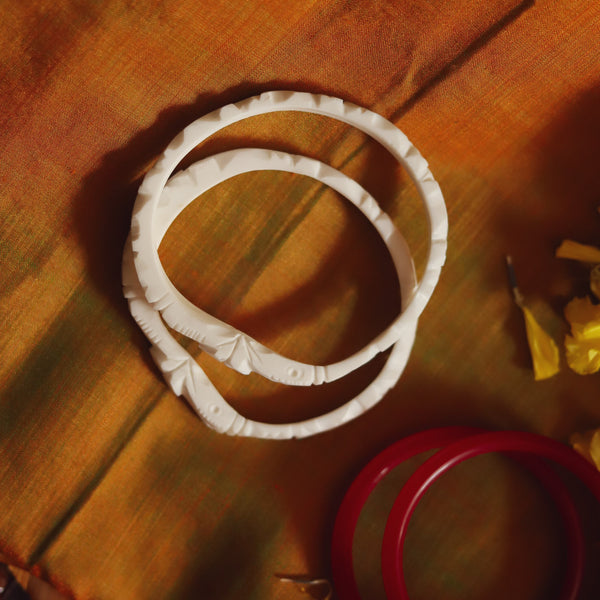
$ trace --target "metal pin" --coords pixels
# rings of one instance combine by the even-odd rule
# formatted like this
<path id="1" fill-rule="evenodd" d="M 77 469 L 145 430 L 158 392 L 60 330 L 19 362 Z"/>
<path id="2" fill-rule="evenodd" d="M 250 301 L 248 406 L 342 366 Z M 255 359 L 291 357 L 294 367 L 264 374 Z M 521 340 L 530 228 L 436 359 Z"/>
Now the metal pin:
<path id="1" fill-rule="evenodd" d="M 287 582 L 295 584 L 302 593 L 311 593 L 311 590 L 315 590 L 322 587 L 326 590 L 326 597 L 322 600 L 331 600 L 333 591 L 331 583 L 326 579 L 312 579 L 304 577 L 281 575 L 275 575 L 281 582 Z"/>
<path id="2" fill-rule="evenodd" d="M 512 293 L 514 298 L 515 303 L 520 307 L 523 307 L 524 298 L 518 286 L 518 285 L 511 255 L 507 255 L 506 258 L 507 271 Z"/>

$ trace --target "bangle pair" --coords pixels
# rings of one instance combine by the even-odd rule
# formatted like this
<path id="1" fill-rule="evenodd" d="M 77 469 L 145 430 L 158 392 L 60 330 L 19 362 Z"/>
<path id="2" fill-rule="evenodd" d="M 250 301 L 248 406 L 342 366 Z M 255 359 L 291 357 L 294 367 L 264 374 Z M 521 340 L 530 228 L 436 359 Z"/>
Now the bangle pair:
<path id="1" fill-rule="evenodd" d="M 298 92 L 269 92 L 225 107 L 197 120 L 183 130 L 169 145 L 142 182 L 133 212 L 131 234 L 126 245 L 123 264 L 123 283 L 132 314 L 152 344 L 152 355 L 174 392 L 187 398 L 208 425 L 223 433 L 280 439 L 306 436 L 328 430 L 354 418 L 378 402 L 397 381 L 405 366 L 413 344 L 417 321 L 436 285 L 446 255 L 447 217 L 441 192 L 425 161 L 404 135 L 391 123 L 377 114 L 335 98 Z M 309 176 L 330 186 L 357 206 L 376 228 L 391 253 L 401 286 L 403 310 L 387 329 L 362 350 L 334 364 L 318 366 L 302 363 L 279 355 L 245 334 L 193 305 L 171 283 L 160 262 L 157 249 L 163 236 L 176 217 L 195 197 L 228 178 L 254 170 L 282 170 Z M 249 117 L 275 111 L 301 111 L 325 115 L 357 127 L 382 144 L 407 170 L 415 183 L 428 215 L 431 238 L 428 260 L 421 281 L 417 284 L 411 256 L 405 240 L 373 198 L 357 183 L 333 168 L 309 158 L 261 149 L 238 149 L 211 156 L 171 177 L 178 164 L 197 145 L 223 127 Z M 192 357 L 170 334 L 168 327 L 196 341 L 204 351 L 241 373 L 256 372 L 272 380 L 292 385 L 313 385 L 336 380 L 361 366 L 378 353 L 394 346 L 382 371 L 362 393 L 334 411 L 302 422 L 277 425 L 255 422 L 241 416 L 221 396 Z"/>
<path id="2" fill-rule="evenodd" d="M 570 493 L 560 477 L 543 459 L 550 460 L 567 469 L 579 478 L 600 502 L 600 474 L 592 465 L 571 449 L 553 440 L 534 434 L 519 432 L 490 432 L 472 428 L 451 427 L 429 430 L 408 437 L 394 444 L 375 457 L 361 472 L 349 488 L 339 509 L 334 528 L 332 544 L 332 567 L 334 586 L 340 600 L 360 600 L 360 595 L 354 575 L 352 552 L 353 539 L 360 512 L 376 485 L 395 467 L 418 454 L 433 450 L 438 450 L 416 470 L 399 492 L 386 523 L 381 552 L 382 575 L 387 596 L 390 600 L 408 600 L 402 561 L 408 524 L 419 501 L 436 480 L 454 466 L 470 458 L 489 452 L 503 452 L 525 467 L 540 481 L 553 499 L 561 516 L 566 539 L 567 568 L 559 600 L 576 600 L 581 583 L 584 560 L 584 544 L 579 518 Z"/>

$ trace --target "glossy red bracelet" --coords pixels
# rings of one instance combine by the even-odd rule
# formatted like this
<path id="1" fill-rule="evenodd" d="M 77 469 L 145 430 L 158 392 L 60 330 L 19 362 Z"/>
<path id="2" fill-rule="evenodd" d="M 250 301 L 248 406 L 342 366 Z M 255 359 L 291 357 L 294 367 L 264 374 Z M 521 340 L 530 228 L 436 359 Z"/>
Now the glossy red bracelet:
<path id="1" fill-rule="evenodd" d="M 589 463 L 575 452 L 563 444 L 536 434 L 517 432 L 490 432 L 479 434 L 455 441 L 439 451 L 416 470 L 403 487 L 396 499 L 387 522 L 382 547 L 382 572 L 387 595 L 391 599 L 405 600 L 409 598 L 403 575 L 402 555 L 409 521 L 419 501 L 430 485 L 449 469 L 470 458 L 489 452 L 518 453 L 522 463 L 522 455 L 528 454 L 534 457 L 549 459 L 566 468 L 579 478 L 600 502 L 600 473 Z M 575 600 L 578 594 L 583 566 L 583 548 L 579 551 L 578 564 L 574 564 L 571 554 L 574 549 L 571 545 L 574 540 L 569 539 L 569 563 L 566 577 L 560 596 L 561 600 Z M 552 476 L 542 481 L 556 501 L 566 526 L 567 537 L 570 538 L 572 524 L 568 525 L 566 498 L 559 501 L 557 493 L 562 496 L 564 488 L 551 483 L 556 479 Z"/>
<path id="2" fill-rule="evenodd" d="M 561 516 L 566 538 L 568 563 L 560 598 L 564 600 L 575 600 L 580 587 L 584 560 L 584 546 L 578 514 L 568 490 L 558 474 L 532 452 L 531 445 L 515 448 L 508 443 L 522 435 L 531 440 L 530 434 L 499 433 L 491 434 L 475 428 L 451 427 L 430 430 L 410 436 L 394 444 L 375 457 L 361 472 L 346 493 L 335 522 L 332 544 L 332 574 L 335 588 L 340 600 L 361 600 L 355 578 L 352 557 L 352 545 L 357 522 L 363 507 L 374 488 L 394 467 L 421 453 L 442 448 L 413 474 L 398 496 L 386 526 L 382 551 L 382 567 L 387 598 L 408 598 L 403 576 L 402 553 L 408 522 L 418 502 L 430 485 L 449 468 L 471 456 L 493 450 L 479 444 L 479 439 L 492 435 L 495 444 L 504 441 L 509 447 L 498 448 L 525 467 L 537 477 L 553 499 Z M 580 476 L 585 470 L 586 483 L 599 474 L 571 449 L 551 441 L 555 455 L 569 456 L 568 460 L 557 461 L 565 466 L 578 465 L 573 471 Z M 537 440 L 547 440 L 539 436 L 532 436 Z M 461 454 L 450 451 L 456 447 Z"/>

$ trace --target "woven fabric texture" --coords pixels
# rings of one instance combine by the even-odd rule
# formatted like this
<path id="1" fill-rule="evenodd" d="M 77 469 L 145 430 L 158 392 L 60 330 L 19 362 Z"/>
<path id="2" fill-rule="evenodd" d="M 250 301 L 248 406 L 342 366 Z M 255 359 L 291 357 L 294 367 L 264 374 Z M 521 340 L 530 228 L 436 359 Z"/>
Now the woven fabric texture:
<path id="1" fill-rule="evenodd" d="M 512 254 L 523 293 L 543 325 L 559 342 L 567 329 L 560 314 L 570 296 L 585 291 L 585 270 L 552 256 L 562 237 L 594 244 L 600 230 L 600 56 L 597 45 L 600 5 L 589 2 L 495 0 L 319 1 L 32 0 L 0 3 L 0 185 L 0 551 L 76 599 L 294 599 L 300 592 L 274 574 L 329 575 L 329 538 L 335 512 L 347 485 L 373 455 L 403 435 L 434 426 L 460 424 L 538 432 L 560 440 L 600 422 L 597 377 L 579 377 L 565 368 L 549 381 L 534 383 L 521 314 L 511 302 L 502 256 Z M 449 257 L 433 299 L 420 319 L 415 348 L 401 381 L 374 410 L 341 429 L 303 441 L 273 442 L 219 436 L 202 425 L 188 406 L 169 391 L 150 358 L 146 341 L 130 316 L 120 288 L 120 261 L 136 191 L 145 172 L 170 140 L 190 121 L 221 105 L 272 89 L 290 89 L 339 96 L 382 114 L 400 126 L 427 159 L 446 196 L 450 220 Z M 175 285 L 192 301 L 288 356 L 320 365 L 348 356 L 385 328 L 399 309 L 399 287 L 386 249 L 365 218 L 329 189 L 300 176 L 270 172 L 244 175 L 215 187 L 183 212 L 160 245 L 160 256 Z M 405 564 L 414 598 L 549 598 L 560 582 L 560 533 L 552 510 L 535 483 L 503 459 L 490 457 L 468 463 L 439 483 L 416 514 Z M 427 253 L 428 227 L 413 185 L 387 152 L 352 128 L 319 116 L 284 113 L 257 117 L 228 128 L 201 145 L 186 162 L 232 147 L 257 146 L 309 155 L 339 168 L 368 188 L 405 235 L 420 269 Z M 274 423 L 306 418 L 338 406 L 362 389 L 382 365 L 380 357 L 342 381 L 311 389 L 294 389 L 231 371 L 188 345 L 224 396 L 244 415 Z M 356 541 L 357 570 L 367 599 L 384 598 L 377 563 L 382 527 L 402 471 L 369 504 Z M 600 581 L 593 573 L 585 581 L 585 598 L 599 597 Z M 598 523 L 590 522 L 585 531 L 598 535 Z"/>

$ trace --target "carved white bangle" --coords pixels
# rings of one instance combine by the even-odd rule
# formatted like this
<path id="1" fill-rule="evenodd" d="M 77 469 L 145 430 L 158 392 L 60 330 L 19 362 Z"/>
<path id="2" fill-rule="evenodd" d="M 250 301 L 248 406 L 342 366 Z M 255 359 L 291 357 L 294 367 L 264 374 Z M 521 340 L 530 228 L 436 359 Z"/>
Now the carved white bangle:
<path id="1" fill-rule="evenodd" d="M 300 422 L 279 425 L 255 422 L 240 415 L 223 398 L 194 359 L 171 335 L 157 310 L 148 303 L 138 277 L 130 237 L 126 245 L 123 263 L 123 286 L 132 314 L 152 344 L 151 353 L 174 392 L 187 398 L 206 424 L 220 432 L 236 435 L 283 439 L 294 437 L 304 437 L 334 428 L 358 416 L 377 403 L 397 381 L 405 366 L 413 344 L 417 322 L 416 318 L 403 323 L 403 335 L 393 348 L 383 369 L 365 390 L 342 406 L 324 415 Z M 408 246 L 387 215 L 381 212 L 372 197 L 359 185 L 340 172 L 313 159 L 260 149 L 238 149 L 204 159 L 170 179 L 160 197 L 158 218 L 153 225 L 154 240 L 157 248 L 169 226 L 181 211 L 202 192 L 241 172 L 260 170 L 281 170 L 307 175 L 327 184 L 350 200 L 368 215 L 389 248 L 399 278 L 404 308 L 410 301 L 415 285 L 415 274 Z M 240 339 L 244 335 L 233 328 L 204 320 L 204 327 L 211 332 L 212 353 L 230 366 L 256 370 L 254 362 L 270 356 L 271 351 L 260 345 L 266 353 L 248 353 Z M 175 310 L 185 310 L 190 304 L 167 279 L 174 301 Z M 207 338 L 203 330 L 199 328 L 198 337 Z"/>
<path id="2" fill-rule="evenodd" d="M 222 108 L 198 119 L 183 130 L 171 143 L 145 178 L 139 190 L 132 219 L 132 239 L 133 259 L 145 299 L 159 312 L 170 327 L 197 341 L 205 351 L 243 373 L 254 371 L 270 379 L 294 385 L 310 385 L 338 379 L 364 364 L 378 353 L 390 347 L 415 323 L 429 299 L 438 280 L 440 271 L 445 259 L 447 228 L 447 216 L 441 191 L 428 168 L 427 163 L 402 132 L 391 123 L 375 113 L 336 98 L 297 92 L 280 91 L 266 93 Z M 325 115 L 357 127 L 381 143 L 407 170 L 414 182 L 427 212 L 430 228 L 431 242 L 424 274 L 408 305 L 386 330 L 376 337 L 367 347 L 339 362 L 324 366 L 309 365 L 289 359 L 271 351 L 253 339 L 188 302 L 171 284 L 160 263 L 157 251 L 157 225 L 162 219 L 160 214 L 166 204 L 161 198 L 163 188 L 172 172 L 189 151 L 208 137 L 228 125 L 249 117 L 274 111 L 301 111 Z M 248 361 L 231 360 L 229 355 L 222 351 L 219 339 L 223 337 L 239 339 L 258 360 Z M 376 224 L 387 218 L 363 189 L 362 196 L 353 202 Z M 228 161 L 236 156 L 225 153 L 219 160 L 213 156 L 202 168 L 206 171 L 222 171 L 228 169 Z M 238 163 L 239 172 L 250 170 Z M 204 187 L 204 182 L 197 180 L 198 185 Z"/>
<path id="3" fill-rule="evenodd" d="M 407 248 L 400 252 L 398 246 L 406 244 L 388 216 L 380 210 L 374 199 L 357 183 L 329 166 L 306 157 L 257 149 L 238 149 L 219 154 L 197 163 L 182 173 L 175 175 L 164 189 L 153 224 L 155 251 L 175 216 L 196 197 L 225 180 L 245 172 L 264 170 L 287 171 L 315 178 L 349 199 L 362 211 L 373 224 L 387 245 L 396 264 L 399 276 L 405 278 L 401 283 L 406 298 L 412 297 L 414 289 L 414 268 Z M 271 380 L 294 385 L 301 378 L 306 378 L 309 371 L 312 382 L 321 383 L 327 380 L 321 367 L 305 364 L 279 355 L 262 344 L 231 326 L 198 309 L 179 292 L 168 278 L 161 265 L 160 272 L 168 292 L 166 299 L 154 305 L 160 312 L 165 322 L 177 331 L 198 342 L 202 349 L 220 361 L 241 373 L 257 372 Z"/>

